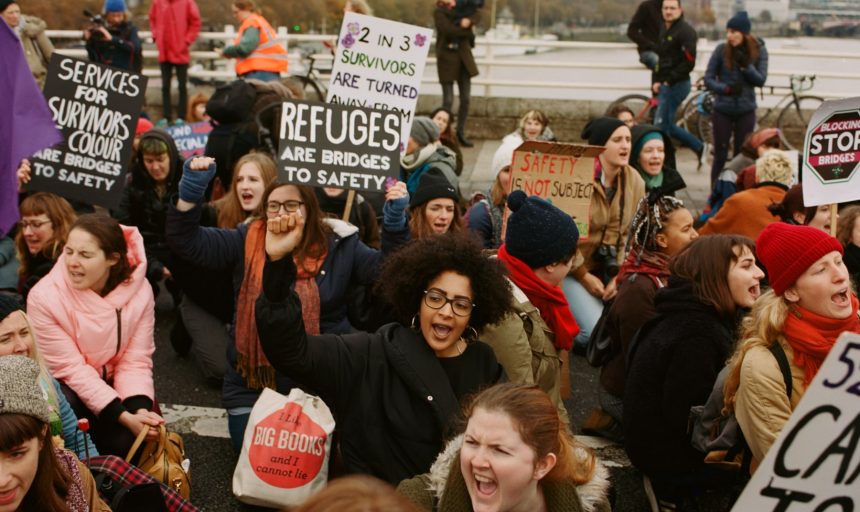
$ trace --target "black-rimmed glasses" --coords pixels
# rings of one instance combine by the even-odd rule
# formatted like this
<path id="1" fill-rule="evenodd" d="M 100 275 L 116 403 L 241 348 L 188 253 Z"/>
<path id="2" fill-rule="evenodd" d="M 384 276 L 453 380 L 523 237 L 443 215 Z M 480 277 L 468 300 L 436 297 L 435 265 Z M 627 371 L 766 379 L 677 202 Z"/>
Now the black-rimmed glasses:
<path id="1" fill-rule="evenodd" d="M 282 207 L 287 213 L 293 213 L 299 210 L 299 209 L 304 203 L 303 201 L 293 200 L 279 201 L 271 200 L 267 202 L 266 207 L 268 213 L 279 213 Z"/>
<path id="2" fill-rule="evenodd" d="M 464 298 L 460 298 L 450 299 L 438 290 L 424 290 L 424 303 L 430 308 L 438 310 L 443 308 L 446 304 L 450 303 L 454 314 L 462 317 L 469 316 L 475 306 L 472 302 Z"/>

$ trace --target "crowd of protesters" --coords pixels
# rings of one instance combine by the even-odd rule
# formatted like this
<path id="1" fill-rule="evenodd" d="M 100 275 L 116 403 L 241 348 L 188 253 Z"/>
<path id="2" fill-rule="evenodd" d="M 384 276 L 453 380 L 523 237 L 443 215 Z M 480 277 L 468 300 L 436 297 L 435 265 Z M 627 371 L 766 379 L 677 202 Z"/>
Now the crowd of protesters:
<path id="1" fill-rule="evenodd" d="M 52 510 L 108 510 L 83 460 L 103 456 L 126 472 L 140 471 L 122 458 L 139 435 L 154 439 L 163 423 L 153 375 L 155 296 L 169 292 L 175 322 L 169 338 L 179 357 L 191 354 L 204 380 L 221 389 L 232 446 L 240 452 L 254 405 L 266 387 L 284 394 L 297 387 L 320 397 L 335 415 L 338 462 L 331 485 L 304 505 L 305 510 L 338 510 L 344 493 L 403 510 L 528 510 L 609 511 L 615 499 L 606 465 L 572 436 L 580 431 L 621 442 L 660 510 L 689 510 L 704 504 L 709 492 L 737 485 L 690 441 L 689 410 L 706 402 L 720 375 L 725 375 L 725 408 L 734 414 L 751 450 L 743 470 L 756 471 L 841 332 L 860 332 L 854 282 L 860 274 L 860 207 L 845 205 L 835 227 L 829 205 L 807 207 L 777 129 L 752 130 L 753 87 L 764 84 L 768 56 L 744 12 L 729 19 L 726 43 L 717 47 L 708 67 L 707 86 L 719 95 L 714 121 L 716 137 L 708 211 L 698 220 L 675 194 L 686 187 L 671 136 L 703 157 L 703 143 L 671 126 L 674 99 L 689 88 L 689 44 L 695 48 L 678 0 L 664 0 L 653 44 L 634 25 L 642 63 L 655 68 L 654 93 L 663 102 L 656 125 L 634 123 L 631 112 L 621 109 L 588 121 L 576 142 L 603 148 L 594 163 L 588 237 L 582 240 L 573 218 L 548 201 L 510 189 L 514 150 L 525 141 L 556 141 L 546 113 L 529 109 L 493 155 L 491 190 L 463 198 L 464 147 L 471 147 L 451 109 L 453 80 L 459 81 L 461 124 L 468 110 L 468 65 L 445 81 L 445 105 L 413 120 L 397 178 L 380 194 L 358 194 L 281 182 L 262 128 L 246 119 L 231 121 L 228 142 L 184 162 L 170 133 L 141 122 L 121 202 L 113 212 L 70 201 L 49 192 L 28 192 L 30 162 L 19 162 L 20 222 L 0 243 L 0 461 L 15 457 L 26 475 L 0 494 L 16 510 L 33 510 L 38 499 Z M 154 2 L 150 13 L 164 81 L 164 118 L 206 121 L 206 97 L 187 98 L 188 49 L 200 28 L 194 0 Z M 286 67 L 270 26 L 249 0 L 233 0 L 233 13 L 243 26 L 223 55 L 237 59 L 237 75 L 252 82 L 257 97 L 248 116 L 299 92 L 277 80 Z M 600 370 L 598 404 L 583 426 L 572 424 L 563 399 L 570 386 L 567 358 L 580 356 L 597 330 L 608 334 L 610 355 Z M 105 23 L 86 31 L 91 60 L 139 71 L 140 43 L 122 0 L 105 2 Z M 471 46 L 469 1 L 440 0 L 435 17 L 459 37 L 460 54 Z M 41 26 L 3 2 L 0 9 L 10 26 Z M 177 116 L 169 104 L 172 71 L 180 81 Z M 786 394 L 778 353 L 789 360 L 791 383 Z M 50 53 L 39 33 L 23 44 Z M 637 15 L 640 25 L 655 2 L 647 0 Z M 34 78 L 44 77 L 44 63 L 32 63 Z M 174 497 L 174 511 L 192 506 Z M 79 419 L 89 420 L 87 432 L 77 429 Z"/>

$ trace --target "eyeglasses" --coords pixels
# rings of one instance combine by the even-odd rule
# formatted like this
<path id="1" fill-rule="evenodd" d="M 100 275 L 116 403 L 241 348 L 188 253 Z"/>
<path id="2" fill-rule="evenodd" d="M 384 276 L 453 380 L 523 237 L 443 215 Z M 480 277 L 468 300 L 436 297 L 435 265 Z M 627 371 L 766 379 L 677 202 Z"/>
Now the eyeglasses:
<path id="1" fill-rule="evenodd" d="M 440 291 L 431 289 L 424 291 L 424 303 L 429 307 L 433 309 L 439 310 L 449 303 L 451 304 L 453 313 L 458 316 L 464 317 L 470 315 L 475 305 L 467 299 L 461 298 L 449 299 Z"/>
<path id="2" fill-rule="evenodd" d="M 51 220 L 43 220 L 41 221 L 21 221 L 19 224 L 22 231 L 29 228 L 36 230 L 40 229 L 43 226 L 47 224 L 51 224 Z"/>
<path id="3" fill-rule="evenodd" d="M 299 210 L 300 206 L 305 202 L 296 200 L 278 201 L 271 200 L 267 202 L 266 208 L 268 213 L 278 213 L 282 207 L 288 213 L 293 213 Z"/>

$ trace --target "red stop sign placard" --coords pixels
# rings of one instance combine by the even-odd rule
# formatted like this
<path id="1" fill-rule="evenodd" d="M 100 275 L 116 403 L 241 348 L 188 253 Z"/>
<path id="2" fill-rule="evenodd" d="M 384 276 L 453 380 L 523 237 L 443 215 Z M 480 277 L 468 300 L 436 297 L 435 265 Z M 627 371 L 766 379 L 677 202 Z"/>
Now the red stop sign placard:
<path id="1" fill-rule="evenodd" d="M 860 109 L 836 111 L 826 118 L 808 133 L 806 143 L 807 153 L 803 162 L 821 182 L 828 184 L 848 181 L 860 165 Z"/>

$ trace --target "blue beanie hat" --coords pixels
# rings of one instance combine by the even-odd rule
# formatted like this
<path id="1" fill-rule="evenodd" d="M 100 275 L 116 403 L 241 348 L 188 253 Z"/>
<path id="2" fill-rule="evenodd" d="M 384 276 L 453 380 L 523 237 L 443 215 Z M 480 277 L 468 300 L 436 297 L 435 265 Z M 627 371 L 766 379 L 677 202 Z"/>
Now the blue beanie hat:
<path id="1" fill-rule="evenodd" d="M 106 0 L 104 6 L 103 11 L 104 13 L 119 12 L 126 12 L 127 8 L 124 0 Z"/>
<path id="2" fill-rule="evenodd" d="M 529 197 L 521 190 L 515 190 L 508 196 L 507 204 L 512 212 L 508 219 L 505 238 L 505 246 L 509 254 L 524 262 L 531 268 L 537 268 L 557 262 L 573 254 L 577 246 L 579 235 L 576 225 L 572 217 L 547 201 L 535 196 Z"/>
<path id="3" fill-rule="evenodd" d="M 751 22 L 746 11 L 738 11 L 735 15 L 730 18 L 727 23 L 726 28 L 735 30 L 745 34 L 749 34 L 751 30 Z"/>

